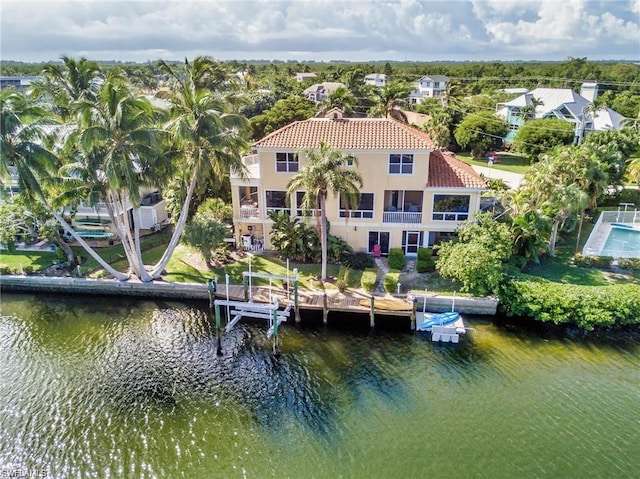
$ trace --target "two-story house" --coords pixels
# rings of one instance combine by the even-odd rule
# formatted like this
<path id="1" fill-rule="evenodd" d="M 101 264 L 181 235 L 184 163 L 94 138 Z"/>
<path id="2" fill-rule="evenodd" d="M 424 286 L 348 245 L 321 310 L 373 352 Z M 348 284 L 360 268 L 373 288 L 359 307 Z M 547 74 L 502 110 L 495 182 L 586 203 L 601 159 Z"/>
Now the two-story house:
<path id="1" fill-rule="evenodd" d="M 597 83 L 584 83 L 580 94 L 569 88 L 537 88 L 521 95 L 508 102 L 497 104 L 496 114 L 506 120 L 509 124 L 509 130 L 504 142 L 513 142 L 516 134 L 527 118 L 557 118 L 572 123 L 574 127 L 576 141 L 593 131 L 619 128 L 624 117 L 610 108 L 604 107 L 594 110 L 590 107 L 597 93 Z"/>
<path id="2" fill-rule="evenodd" d="M 366 85 L 370 85 L 375 87 L 380 88 L 384 87 L 387 81 L 387 77 L 385 74 L 377 73 L 372 73 L 364 77 L 364 82 Z"/>
<path id="3" fill-rule="evenodd" d="M 473 169 L 450 154 L 436 150 L 426 133 L 400 122 L 384 118 L 345 118 L 338 114 L 336 118 L 313 118 L 292 123 L 254 143 L 255 154 L 242 159 L 249 172 L 245 179 L 232 174 L 231 181 L 236 241 L 245 246 L 256 245 L 270 247 L 271 222 L 267 215 L 269 211 L 285 211 L 293 217 L 303 217 L 311 213 L 302 211 L 300 207 L 304 191 L 299 191 L 287 198 L 287 185 L 307 160 L 301 150 L 319 147 L 320 141 L 357 157 L 358 165 L 346 163 L 345 168 L 358 168 L 363 180 L 360 204 L 348 209 L 341 197 L 328 196 L 327 212 L 332 234 L 342 237 L 356 250 L 371 252 L 378 243 L 384 255 L 393 247 L 402 248 L 407 255 L 416 255 L 418 247 L 435 245 L 442 238 L 451 236 L 462 221 L 471 218 L 480 206 L 480 197 L 486 183 Z M 314 218 L 306 218 L 314 224 Z"/>
<path id="4" fill-rule="evenodd" d="M 448 77 L 441 75 L 431 75 L 429 76 L 423 76 L 417 83 L 414 89 L 410 92 L 409 97 L 412 104 L 420 103 L 426 98 L 443 98 L 446 94 L 446 86 L 448 81 Z"/>
<path id="5" fill-rule="evenodd" d="M 303 95 L 311 101 L 316 102 L 320 102 L 326 97 L 337 90 L 338 88 L 345 87 L 344 83 L 336 82 L 324 82 L 322 83 L 314 84 L 303 91 Z"/>

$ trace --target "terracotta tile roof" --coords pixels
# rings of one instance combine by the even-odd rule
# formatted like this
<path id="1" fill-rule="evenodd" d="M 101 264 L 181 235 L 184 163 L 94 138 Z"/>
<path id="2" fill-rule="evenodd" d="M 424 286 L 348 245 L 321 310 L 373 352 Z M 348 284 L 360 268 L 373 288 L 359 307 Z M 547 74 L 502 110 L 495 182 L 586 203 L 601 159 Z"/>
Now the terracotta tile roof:
<path id="1" fill-rule="evenodd" d="M 427 134 L 410 126 L 395 120 L 382 118 L 348 118 L 340 119 L 313 118 L 302 121 L 294 122 L 276 131 L 253 144 L 254 148 L 279 148 L 296 150 L 306 148 L 317 148 L 322 140 L 334 148 L 346 150 L 373 150 L 377 149 L 392 150 L 421 150 L 434 148 L 432 141 Z"/>
<path id="2" fill-rule="evenodd" d="M 486 183 L 479 174 L 475 172 L 471 166 L 456 158 L 453 153 L 436 150 L 431 152 L 430 156 L 427 187 L 469 188 L 486 188 Z"/>

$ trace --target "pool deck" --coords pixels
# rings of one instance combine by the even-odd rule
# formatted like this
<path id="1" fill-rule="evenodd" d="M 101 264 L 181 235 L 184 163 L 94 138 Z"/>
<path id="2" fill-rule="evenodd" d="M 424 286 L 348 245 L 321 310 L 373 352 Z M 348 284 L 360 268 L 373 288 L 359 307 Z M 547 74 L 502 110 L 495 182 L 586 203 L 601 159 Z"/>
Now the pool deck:
<path id="1" fill-rule="evenodd" d="M 611 223 L 601 222 L 597 230 L 593 233 L 584 249 L 582 254 L 585 256 L 599 256 L 608 238 L 611 231 L 612 227 Z"/>

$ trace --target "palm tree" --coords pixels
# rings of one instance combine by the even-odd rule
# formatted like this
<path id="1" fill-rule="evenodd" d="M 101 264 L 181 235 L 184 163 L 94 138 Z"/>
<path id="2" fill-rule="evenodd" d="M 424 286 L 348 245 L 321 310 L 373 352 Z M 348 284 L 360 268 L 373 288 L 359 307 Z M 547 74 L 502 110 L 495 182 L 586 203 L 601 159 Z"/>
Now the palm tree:
<path id="1" fill-rule="evenodd" d="M 176 222 L 169 245 L 163 256 L 153 268 L 151 274 L 154 279 L 159 278 L 175 250 L 187 220 L 191 200 L 199 178 L 206 170 L 213 170 L 217 178 L 224 178 L 230 170 L 239 174 L 244 174 L 245 168 L 239 155 L 247 145 L 248 131 L 248 122 L 244 116 L 232 112 L 231 108 L 237 97 L 234 94 L 234 84 L 221 74 L 221 66 L 208 57 L 196 57 L 190 64 L 186 59 L 182 68 L 175 68 L 161 60 L 159 67 L 172 79 L 173 87 L 167 97 L 171 104 L 171 118 L 166 127 L 170 134 L 177 150 L 183 152 L 181 168 L 188 173 L 189 179 L 179 217 Z"/>
<path id="2" fill-rule="evenodd" d="M 39 201 L 54 217 L 66 232 L 72 236 L 108 273 L 117 279 L 122 280 L 126 279 L 128 275 L 118 272 L 102 259 L 76 232 L 68 223 L 57 209 L 50 203 L 46 189 L 51 183 L 55 182 L 60 162 L 57 156 L 43 146 L 45 140 L 42 128 L 42 121 L 34 121 L 30 123 L 23 123 L 21 116 L 29 118 L 41 118 L 44 113 L 41 109 L 30 107 L 22 94 L 9 90 L 5 90 L 0 93 L 1 142 L 0 155 L 0 172 L 4 178 L 13 172 L 17 175 L 19 185 L 22 194 L 29 200 Z"/>
<path id="3" fill-rule="evenodd" d="M 405 113 L 400 108 L 406 104 L 409 94 L 407 87 L 404 84 L 396 82 L 389 82 L 381 89 L 374 90 L 374 98 L 375 106 L 369 112 L 369 117 L 376 117 L 393 118 L 400 121 L 407 122 L 407 118 Z"/>
<path id="4" fill-rule="evenodd" d="M 320 106 L 319 114 L 323 115 L 332 108 L 340 108 L 348 117 L 354 114 L 353 106 L 358 102 L 356 98 L 346 87 L 339 87 L 333 92 L 326 96 L 321 103 Z"/>
<path id="5" fill-rule="evenodd" d="M 95 99 L 81 99 L 74 103 L 74 110 L 79 114 L 80 124 L 76 135 L 71 135 L 70 139 L 82 154 L 83 163 L 70 163 L 65 171 L 84 170 L 84 177 L 90 180 L 86 186 L 97 192 L 106 203 L 109 216 L 121 241 L 132 272 L 141 280 L 146 282 L 152 279 L 143 264 L 140 243 L 140 187 L 146 185 L 156 185 L 162 178 L 156 173 L 164 170 L 159 144 L 160 133 L 155 127 L 155 116 L 152 106 L 146 98 L 131 91 L 123 76 L 116 73 L 109 76 L 101 87 Z M 126 213 L 133 206 L 133 225 Z"/>
<path id="6" fill-rule="evenodd" d="M 360 200 L 360 189 L 364 183 L 358 170 L 345 168 L 346 161 L 353 162 L 357 168 L 357 157 L 333 148 L 321 141 L 318 149 L 307 149 L 300 151 L 306 157 L 306 162 L 287 185 L 287 193 L 289 197 L 299 190 L 304 191 L 302 209 L 319 211 L 322 263 L 321 280 L 326 281 L 327 253 L 327 231 L 326 202 L 329 192 L 333 192 L 334 196 L 340 195 L 350 207 L 356 206 Z"/>
<path id="7" fill-rule="evenodd" d="M 82 99 L 87 100 L 95 100 L 99 86 L 104 78 L 99 65 L 95 62 L 82 58 L 77 60 L 63 55 L 61 65 L 53 64 L 45 66 L 43 70 L 44 81 L 35 83 L 32 94 L 38 97 L 50 97 L 56 114 L 64 121 L 68 120 L 72 114 L 71 106 L 74 102 Z"/>

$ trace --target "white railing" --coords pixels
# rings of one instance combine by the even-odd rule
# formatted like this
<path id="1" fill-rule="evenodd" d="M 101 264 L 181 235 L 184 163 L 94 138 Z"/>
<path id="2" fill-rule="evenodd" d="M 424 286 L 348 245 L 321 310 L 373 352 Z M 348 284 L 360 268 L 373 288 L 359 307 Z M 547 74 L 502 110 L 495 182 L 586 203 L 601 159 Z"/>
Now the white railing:
<path id="1" fill-rule="evenodd" d="M 422 212 L 383 212 L 383 223 L 403 223 L 418 224 L 422 223 Z"/>
<path id="2" fill-rule="evenodd" d="M 260 163 L 259 162 L 259 157 L 260 156 L 258 154 L 250 155 L 243 157 L 242 156 L 242 161 L 245 166 L 249 166 Z"/>
<path id="3" fill-rule="evenodd" d="M 260 215 L 259 208 L 250 206 L 241 206 L 240 209 L 240 218 L 247 219 L 260 218 Z"/>
<path id="4" fill-rule="evenodd" d="M 640 223 L 640 214 L 637 209 L 632 211 L 607 211 L 603 212 L 599 220 L 606 223 L 620 222 L 621 223 Z"/>

